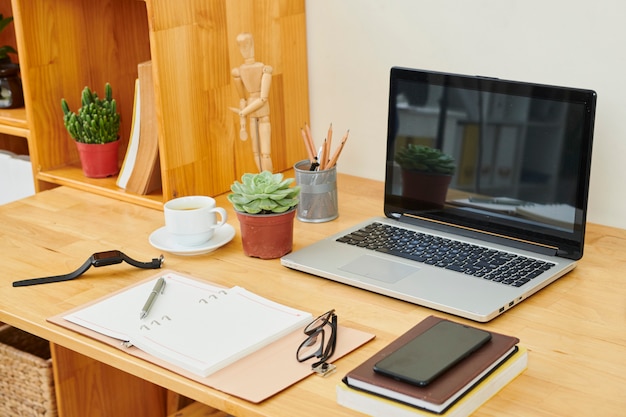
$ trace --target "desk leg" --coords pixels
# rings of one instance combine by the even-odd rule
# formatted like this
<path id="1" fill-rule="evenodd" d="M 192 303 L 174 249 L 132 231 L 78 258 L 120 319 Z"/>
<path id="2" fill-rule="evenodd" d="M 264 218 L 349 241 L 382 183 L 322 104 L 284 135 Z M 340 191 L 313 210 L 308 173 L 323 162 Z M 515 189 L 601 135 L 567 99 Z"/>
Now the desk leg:
<path id="1" fill-rule="evenodd" d="M 167 390 L 163 388 L 105 364 L 60 346 L 51 343 L 57 405 L 60 417 L 108 417 L 112 416 L 121 417 L 164 417 L 166 413 L 166 404 Z"/>

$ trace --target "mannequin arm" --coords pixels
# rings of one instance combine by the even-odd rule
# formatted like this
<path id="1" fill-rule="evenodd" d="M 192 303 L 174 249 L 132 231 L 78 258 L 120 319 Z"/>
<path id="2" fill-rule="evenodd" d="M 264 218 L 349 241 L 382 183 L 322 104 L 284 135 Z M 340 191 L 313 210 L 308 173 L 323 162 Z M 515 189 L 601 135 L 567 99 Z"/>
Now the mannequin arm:
<path id="1" fill-rule="evenodd" d="M 263 69 L 263 74 L 261 80 L 261 85 L 260 94 L 259 98 L 248 100 L 248 104 L 243 108 L 239 114 L 241 116 L 246 116 L 264 106 L 267 102 L 269 98 L 269 94 L 271 85 L 272 72 L 273 70 L 271 66 L 265 66 Z"/>
<path id="2" fill-rule="evenodd" d="M 233 83 L 235 86 L 237 93 L 240 98 L 240 108 L 244 108 L 246 104 L 246 92 L 245 87 L 241 78 L 240 73 L 238 68 L 234 68 L 231 72 L 233 79 Z"/>

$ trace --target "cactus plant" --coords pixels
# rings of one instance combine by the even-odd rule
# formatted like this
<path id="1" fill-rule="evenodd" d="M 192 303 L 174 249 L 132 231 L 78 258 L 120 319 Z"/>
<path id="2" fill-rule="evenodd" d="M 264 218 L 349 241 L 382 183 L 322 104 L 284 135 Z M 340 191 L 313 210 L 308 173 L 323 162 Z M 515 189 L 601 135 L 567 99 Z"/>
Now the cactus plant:
<path id="1" fill-rule="evenodd" d="M 120 116 L 117 111 L 116 102 L 112 97 L 112 89 L 109 83 L 105 83 L 105 98 L 101 99 L 89 87 L 85 87 L 82 92 L 81 103 L 82 105 L 76 113 L 71 111 L 67 102 L 64 98 L 61 101 L 61 105 L 64 115 L 64 124 L 70 135 L 74 139 L 78 142 L 90 144 L 102 144 L 112 142 L 119 140 Z"/>
<path id="2" fill-rule="evenodd" d="M 283 181 L 283 175 L 280 173 L 273 174 L 268 171 L 264 171 L 256 174 L 248 173 L 242 175 L 241 182 L 235 181 L 231 187 L 232 194 L 227 197 L 237 211 L 252 214 L 282 213 L 297 205 L 299 201 L 300 186 L 289 187 L 294 180 L 292 177 Z"/>
<path id="3" fill-rule="evenodd" d="M 422 145 L 408 144 L 406 147 L 398 151 L 395 156 L 395 161 L 404 169 L 432 173 L 436 174 L 451 175 L 455 173 L 455 162 L 453 158 L 438 149 Z"/>

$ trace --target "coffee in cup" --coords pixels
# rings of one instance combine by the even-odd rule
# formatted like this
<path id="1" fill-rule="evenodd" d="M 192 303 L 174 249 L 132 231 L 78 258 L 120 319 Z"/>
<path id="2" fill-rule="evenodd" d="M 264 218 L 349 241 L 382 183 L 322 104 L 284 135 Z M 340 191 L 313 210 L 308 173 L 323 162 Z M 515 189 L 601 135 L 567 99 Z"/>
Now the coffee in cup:
<path id="1" fill-rule="evenodd" d="M 174 242 L 183 246 L 198 246 L 207 242 L 213 237 L 215 230 L 225 224 L 227 218 L 227 214 L 224 208 L 217 207 L 215 199 L 207 196 L 187 196 L 170 200 L 164 204 L 164 214 L 166 230 Z M 216 213 L 220 214 L 220 219 L 218 222 Z"/>

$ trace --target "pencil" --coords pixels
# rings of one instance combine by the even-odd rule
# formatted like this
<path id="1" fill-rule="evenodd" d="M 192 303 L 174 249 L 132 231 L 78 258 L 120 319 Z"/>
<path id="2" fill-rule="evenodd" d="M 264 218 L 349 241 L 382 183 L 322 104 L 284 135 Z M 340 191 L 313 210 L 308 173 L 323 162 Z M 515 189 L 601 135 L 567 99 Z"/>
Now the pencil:
<path id="1" fill-rule="evenodd" d="M 306 150 L 311 164 L 315 163 L 315 155 L 314 148 L 312 148 L 310 143 L 307 137 L 306 133 L 304 129 L 301 129 L 301 132 Z"/>
<path id="2" fill-rule="evenodd" d="M 313 154 L 315 161 L 319 163 L 318 158 L 319 153 L 316 149 L 315 143 L 312 136 L 311 129 L 309 125 L 305 123 L 305 130 L 310 148 Z"/>
<path id="3" fill-rule="evenodd" d="M 333 133 L 332 128 L 332 123 L 331 123 L 328 130 L 326 146 L 325 158 L 324 162 L 326 167 L 329 161 L 330 157 L 331 150 L 332 136 Z"/>
<path id="4" fill-rule="evenodd" d="M 318 170 L 322 170 L 326 169 L 328 160 L 328 149 L 327 145 L 328 141 L 326 137 L 323 143 L 321 150 L 319 161 L 320 165 Z"/>
<path id="5" fill-rule="evenodd" d="M 315 145 L 313 140 L 311 130 L 308 124 L 305 123 L 305 130 L 307 138 L 314 155 L 316 155 L 315 149 Z"/>
<path id="6" fill-rule="evenodd" d="M 339 146 L 331 158 L 326 167 L 326 169 L 329 169 L 334 167 L 335 166 L 344 146 L 348 138 L 349 132 L 349 130 L 347 130 Z"/>

